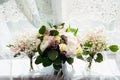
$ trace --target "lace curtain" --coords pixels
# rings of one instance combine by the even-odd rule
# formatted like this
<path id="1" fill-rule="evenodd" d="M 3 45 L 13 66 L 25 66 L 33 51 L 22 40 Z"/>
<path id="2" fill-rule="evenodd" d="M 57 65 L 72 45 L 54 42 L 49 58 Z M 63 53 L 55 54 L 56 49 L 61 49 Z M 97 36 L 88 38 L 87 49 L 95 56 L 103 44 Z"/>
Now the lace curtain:
<path id="1" fill-rule="evenodd" d="M 104 30 L 108 31 L 107 36 L 110 32 L 111 35 L 109 35 L 117 41 L 113 41 L 116 42 L 118 42 L 119 38 L 114 36 L 115 34 L 119 36 L 120 32 L 119 30 L 120 28 L 120 5 L 120 1 L 118 0 L 69 0 L 71 1 L 67 0 L 0 0 L 0 34 L 2 34 L 2 37 L 0 37 L 0 43 L 1 43 L 0 47 L 1 51 L 5 48 L 7 43 L 10 39 L 12 35 L 16 32 L 20 32 L 24 30 L 26 27 L 26 29 L 31 28 L 38 28 L 45 22 L 50 22 L 54 24 L 61 23 L 59 22 L 64 22 L 72 25 L 76 27 L 76 26 L 80 28 L 80 30 L 85 29 L 93 29 L 97 28 L 106 29 Z"/>
<path id="2" fill-rule="evenodd" d="M 3 58 L 3 59 L 8 58 L 6 59 L 10 58 L 10 55 L 9 50 L 6 46 L 9 42 L 12 37 L 15 33 L 16 32 L 21 32 L 25 29 L 32 28 L 38 28 L 45 22 L 50 22 L 54 24 L 57 24 L 63 22 L 73 25 L 75 27 L 79 27 L 81 33 L 82 29 L 93 29 L 97 28 L 107 30 L 105 31 L 109 31 L 105 34 L 110 36 L 112 43 L 116 43 L 117 44 L 120 40 L 117 36 L 119 36 L 120 32 L 120 0 L 0 0 L 0 34 L 2 34 L 0 38 L 0 59 Z M 7 65 L 10 66 L 10 64 Z M 10 71 L 10 70 L 11 69 L 7 70 Z"/>
<path id="3" fill-rule="evenodd" d="M 71 1 L 67 0 L 63 0 L 62 3 L 62 14 L 63 14 L 62 16 L 64 21 L 68 21 L 69 19 L 69 21 L 73 20 L 74 22 L 74 20 L 79 22 L 80 25 L 79 26 L 83 23 L 87 24 L 86 23 L 89 19 L 89 23 L 91 21 L 94 21 L 96 23 L 104 24 L 102 25 L 105 26 L 106 29 L 111 29 L 111 28 L 113 29 L 115 27 L 119 27 L 120 23 L 120 1 L 118 0 L 69 0 Z"/>
<path id="4" fill-rule="evenodd" d="M 57 23 L 57 13 L 54 11 L 57 11 L 53 8 L 57 5 L 56 4 L 55 0 L 0 0 L 0 33 L 3 34 L 1 38 L 0 39 L 0 43 L 1 43 L 0 47 L 1 51 L 4 50 L 4 51 L 2 53 L 5 53 L 4 47 L 5 48 L 9 41 L 12 36 L 13 35 L 17 32 L 21 32 L 25 29 L 35 28 L 39 28 L 41 24 L 42 25 L 45 22 Z M 2 58 L 4 55 L 5 54 L 1 54 Z M 59 13 L 58 14 L 59 16 Z"/>
<path id="5" fill-rule="evenodd" d="M 75 21 L 80 23 L 81 26 L 82 21 L 86 22 L 89 20 L 94 21 L 98 21 L 96 22 L 101 23 L 108 28 L 110 28 L 115 25 L 120 23 L 119 20 L 120 14 L 120 1 L 118 0 L 70 0 L 72 1 L 66 0 L 58 0 L 60 1 L 52 0 L 1 0 L 0 3 L 0 21 L 15 22 L 17 21 L 18 22 L 22 20 L 24 20 L 28 21 L 34 25 L 34 26 L 39 27 L 40 23 L 43 22 L 50 22 L 54 23 L 65 22 L 71 22 Z"/>

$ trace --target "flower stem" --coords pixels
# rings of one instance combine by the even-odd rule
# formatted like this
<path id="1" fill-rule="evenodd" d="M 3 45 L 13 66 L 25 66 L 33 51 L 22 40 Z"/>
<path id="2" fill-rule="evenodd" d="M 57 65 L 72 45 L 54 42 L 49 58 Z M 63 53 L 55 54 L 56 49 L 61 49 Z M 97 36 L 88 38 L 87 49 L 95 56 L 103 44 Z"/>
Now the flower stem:
<path id="1" fill-rule="evenodd" d="M 33 61 L 31 56 L 30 61 L 30 71 L 33 71 L 34 70 L 33 65 Z"/>
<path id="2" fill-rule="evenodd" d="M 92 62 L 92 60 L 91 60 L 88 65 L 88 70 L 91 70 Z"/>
<path id="3" fill-rule="evenodd" d="M 92 62 L 96 53 L 95 52 L 90 55 L 91 56 L 91 60 L 89 61 L 87 70 L 90 71 L 91 70 Z"/>

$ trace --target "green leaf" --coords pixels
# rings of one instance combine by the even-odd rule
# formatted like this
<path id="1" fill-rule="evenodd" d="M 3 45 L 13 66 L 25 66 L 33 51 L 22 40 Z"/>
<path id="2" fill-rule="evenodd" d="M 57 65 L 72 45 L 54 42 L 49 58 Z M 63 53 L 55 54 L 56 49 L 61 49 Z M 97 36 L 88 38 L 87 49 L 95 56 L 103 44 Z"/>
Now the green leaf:
<path id="1" fill-rule="evenodd" d="M 6 46 L 10 48 L 13 47 L 15 46 L 13 44 L 10 44 Z"/>
<path id="2" fill-rule="evenodd" d="M 58 29 L 63 29 L 65 27 L 61 25 L 56 28 Z"/>
<path id="3" fill-rule="evenodd" d="M 78 28 L 76 29 L 70 27 L 70 24 L 66 30 L 66 32 L 73 32 L 74 34 L 74 36 L 76 36 L 78 31 Z"/>
<path id="4" fill-rule="evenodd" d="M 13 56 L 16 57 L 17 57 L 21 55 L 22 54 L 18 53 Z"/>
<path id="5" fill-rule="evenodd" d="M 91 62 L 93 58 L 90 56 L 87 58 L 88 63 L 89 62 Z"/>
<path id="6" fill-rule="evenodd" d="M 55 36 L 59 34 L 60 33 L 56 30 L 51 30 L 50 33 L 51 36 Z"/>
<path id="7" fill-rule="evenodd" d="M 52 25 L 49 21 L 48 24 L 50 27 L 51 29 L 53 27 L 53 23 Z"/>
<path id="8" fill-rule="evenodd" d="M 42 57 L 40 56 L 38 56 L 35 61 L 35 64 L 39 64 L 42 63 Z"/>
<path id="9" fill-rule="evenodd" d="M 72 32 L 75 32 L 77 30 L 74 28 L 70 28 L 71 33 Z"/>
<path id="10" fill-rule="evenodd" d="M 112 45 L 108 48 L 113 52 L 117 52 L 119 49 L 117 45 Z"/>
<path id="11" fill-rule="evenodd" d="M 59 70 L 63 67 L 61 65 L 57 65 L 53 64 L 54 69 Z"/>
<path id="12" fill-rule="evenodd" d="M 40 56 L 41 54 L 42 56 L 42 52 L 40 48 L 40 43 L 37 48 L 37 50 Z"/>
<path id="13" fill-rule="evenodd" d="M 57 59 L 58 55 L 58 52 L 54 50 L 49 51 L 47 52 L 48 54 L 49 59 L 53 61 L 53 60 Z"/>
<path id="14" fill-rule="evenodd" d="M 47 57 L 48 58 L 44 58 L 42 62 L 43 66 L 46 67 L 50 66 L 52 63 L 52 61 Z"/>
<path id="15" fill-rule="evenodd" d="M 96 57 L 95 62 L 98 62 L 99 63 L 103 61 L 103 57 L 101 53 L 98 53 L 97 55 L 97 59 Z"/>
<path id="16" fill-rule="evenodd" d="M 52 62 L 56 65 L 60 65 L 62 62 L 60 58 L 58 58 L 54 60 L 56 61 Z"/>
<path id="17" fill-rule="evenodd" d="M 83 55 L 88 55 L 89 53 L 89 51 L 83 50 Z"/>
<path id="18" fill-rule="evenodd" d="M 39 38 L 41 41 L 42 43 L 44 36 L 40 36 Z"/>
<path id="19" fill-rule="evenodd" d="M 58 27 L 57 25 L 53 25 L 53 26 L 56 30 Z"/>
<path id="20" fill-rule="evenodd" d="M 74 36 L 76 36 L 78 31 L 78 28 L 77 28 L 74 33 Z"/>
<path id="21" fill-rule="evenodd" d="M 67 57 L 67 61 L 70 65 L 71 64 L 74 62 L 74 59 L 70 57 L 68 59 Z"/>
<path id="22" fill-rule="evenodd" d="M 62 26 L 63 26 L 66 24 L 64 23 L 59 24 Z"/>
<path id="23" fill-rule="evenodd" d="M 64 23 L 62 23 L 58 25 L 53 26 L 56 28 L 54 29 L 63 29 L 64 27 Z"/>
<path id="24" fill-rule="evenodd" d="M 46 30 L 46 27 L 44 25 L 40 27 L 42 28 L 39 29 L 39 32 L 40 34 L 44 34 Z"/>
<path id="25" fill-rule="evenodd" d="M 71 32 L 71 31 L 70 24 L 66 30 L 66 32 Z"/>
<path id="26" fill-rule="evenodd" d="M 86 41 L 88 42 L 85 42 L 84 46 L 88 47 L 92 47 L 93 43 L 90 41 Z"/>
<path id="27" fill-rule="evenodd" d="M 79 59 L 83 60 L 85 59 L 81 56 L 83 55 L 80 55 L 76 57 Z"/>

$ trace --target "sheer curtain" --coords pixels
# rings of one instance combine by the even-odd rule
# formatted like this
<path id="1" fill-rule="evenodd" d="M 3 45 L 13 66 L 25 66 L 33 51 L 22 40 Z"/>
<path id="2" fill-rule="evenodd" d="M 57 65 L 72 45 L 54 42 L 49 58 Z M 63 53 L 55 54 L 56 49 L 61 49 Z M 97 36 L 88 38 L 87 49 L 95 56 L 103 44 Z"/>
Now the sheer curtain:
<path id="1" fill-rule="evenodd" d="M 2 46 L 4 45 L 5 46 L 12 36 L 13 35 L 17 32 L 21 32 L 25 30 L 25 29 L 34 28 L 39 28 L 40 26 L 41 25 L 45 23 L 43 22 L 47 22 L 54 23 L 54 24 L 58 22 L 57 19 L 58 19 L 57 14 L 60 18 L 60 12 L 58 12 L 56 14 L 56 1 L 54 0 L 1 0 L 0 3 L 0 33 L 3 34 L 1 38 L 0 39 L 0 43 L 1 43 L 0 47 L 3 48 Z M 58 10 L 60 11 L 60 9 Z"/>
<path id="2" fill-rule="evenodd" d="M 39 28 L 41 26 L 39 25 L 46 24 L 43 22 L 49 22 L 55 24 L 59 22 L 57 20 L 60 16 L 61 18 L 61 13 L 59 12 L 61 8 L 59 7 L 55 7 L 57 6 L 56 2 L 58 1 L 54 0 L 0 0 L 0 35 L 1 33 L 0 42 L 0 74 L 0 79 L 5 79 L 9 80 L 10 79 L 14 79 L 11 77 L 18 77 L 22 80 L 25 75 L 29 75 L 25 77 L 27 77 L 30 75 L 34 76 L 34 74 L 29 74 L 29 65 L 25 64 L 28 63 L 28 60 L 24 59 L 22 60 L 16 59 L 18 60 L 12 60 L 11 57 L 12 59 L 11 53 L 7 47 L 6 47 L 12 39 L 16 33 L 21 33 L 25 31 L 26 30 Z M 47 68 L 49 69 L 45 69 L 49 72 L 51 68 Z M 19 66 L 19 70 L 16 70 L 16 66 L 18 68 Z M 59 9 L 57 13 L 56 10 L 56 9 Z M 21 62 L 20 64 L 16 64 L 19 62 Z M 42 73 L 43 75 L 44 73 L 44 69 Z M 5 69 L 5 65 L 6 67 L 6 72 Z M 29 79 L 30 78 L 25 78 L 25 79 Z M 61 5 L 60 3 L 59 5 Z M 20 65 L 21 63 L 21 67 Z M 42 68 L 41 66 L 40 68 Z M 39 72 L 38 74 L 40 74 Z M 5 76 L 7 77 L 4 77 Z"/>
<path id="3" fill-rule="evenodd" d="M 118 22 L 120 18 L 119 19 L 120 15 L 120 6 L 119 8 L 120 4 L 120 1 L 118 0 L 88 0 L 90 1 L 86 0 L 70 0 L 72 1 L 66 0 L 62 0 L 62 13 L 63 21 L 68 21 L 68 20 L 73 22 L 74 20 L 78 22 L 78 26 L 81 28 L 82 27 L 84 28 L 88 26 L 92 27 L 91 26 L 91 24 L 94 23 L 103 25 L 103 27 L 107 30 L 111 30 L 116 29 L 116 24 L 120 23 L 120 22 Z M 94 25 L 94 26 L 92 24 L 93 28 L 95 26 L 98 27 L 98 25 Z M 84 25 L 87 24 L 89 25 Z M 117 26 L 118 28 L 118 25 Z"/>
<path id="4" fill-rule="evenodd" d="M 73 25 L 75 27 L 79 27 L 79 29 L 80 33 L 85 31 L 88 30 L 102 29 L 106 31 L 106 35 L 110 36 L 109 37 L 109 40 L 113 43 L 118 44 L 120 40 L 120 38 L 118 37 L 120 33 L 120 0 L 0 0 L 0 34 L 2 34 L 0 38 L 0 58 L 6 59 L 10 58 L 10 55 L 9 50 L 6 46 L 12 38 L 15 33 L 22 32 L 28 29 L 35 29 L 41 27 L 39 26 L 46 23 L 43 22 L 49 22 L 55 24 L 57 24 L 63 22 Z M 5 74 L 4 71 L 1 71 L 4 66 L 0 67 L 0 68 L 1 73 Z M 120 60 L 118 60 L 119 56 L 117 56 L 117 62 L 119 62 Z M 7 73 L 10 73 L 10 69 L 9 69 Z M 10 63 L 9 66 L 10 68 Z"/>
<path id="5" fill-rule="evenodd" d="M 120 1 L 118 0 L 88 0 L 70 0 L 72 1 L 66 0 L 58 0 L 60 1 L 52 0 L 1 0 L 0 3 L 0 14 L 1 30 L 1 34 L 3 33 L 4 35 L 4 31 L 5 29 L 8 30 L 5 35 L 9 34 L 10 31 L 12 33 L 16 31 L 21 31 L 26 28 L 32 28 L 34 27 L 39 28 L 42 23 L 46 22 L 50 22 L 54 24 L 62 22 L 65 22 L 69 24 L 69 23 L 80 28 L 81 29 L 101 28 L 106 30 L 107 31 L 115 31 L 119 33 L 120 32 L 116 30 L 119 30 L 120 20 Z M 4 39 L 5 41 L 9 39 Z M 4 28 L 2 27 L 5 26 Z M 2 30 L 3 28 L 4 30 Z M 1 39 L 3 39 L 2 37 Z"/>
<path id="6" fill-rule="evenodd" d="M 60 21 L 61 13 L 61 7 L 60 9 L 61 5 L 61 1 L 51 0 L 16 0 L 16 2 L 18 5 L 20 9 L 27 18 L 34 26 L 39 27 L 40 25 L 40 23 L 45 22 L 49 22 L 54 24 L 59 22 L 57 21 Z"/>

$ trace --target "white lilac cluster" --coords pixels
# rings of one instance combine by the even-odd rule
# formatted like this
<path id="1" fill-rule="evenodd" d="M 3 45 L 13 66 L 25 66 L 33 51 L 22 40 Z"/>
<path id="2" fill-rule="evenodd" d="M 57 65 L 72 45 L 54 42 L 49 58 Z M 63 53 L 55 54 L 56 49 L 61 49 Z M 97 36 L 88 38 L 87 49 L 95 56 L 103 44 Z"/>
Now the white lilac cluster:
<path id="1" fill-rule="evenodd" d="M 14 53 L 18 54 L 19 52 L 19 54 L 24 53 L 27 55 L 30 55 L 28 54 L 32 55 L 36 54 L 34 53 L 37 52 L 37 46 L 39 45 L 40 41 L 39 39 L 38 41 L 36 34 L 36 30 L 32 30 L 30 31 L 28 33 L 28 31 L 21 33 L 15 36 L 15 40 L 12 42 L 14 43 L 9 45 L 13 53 Z"/>

